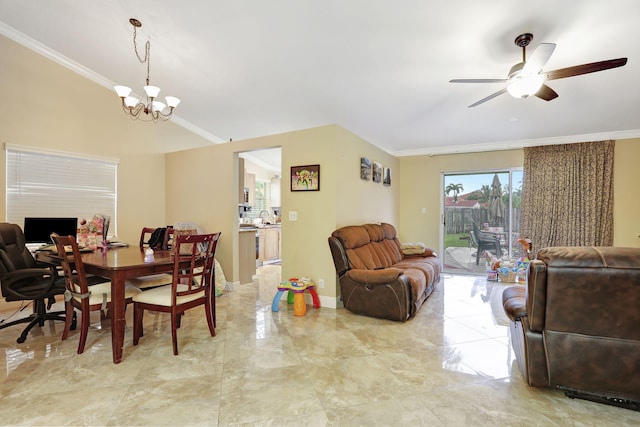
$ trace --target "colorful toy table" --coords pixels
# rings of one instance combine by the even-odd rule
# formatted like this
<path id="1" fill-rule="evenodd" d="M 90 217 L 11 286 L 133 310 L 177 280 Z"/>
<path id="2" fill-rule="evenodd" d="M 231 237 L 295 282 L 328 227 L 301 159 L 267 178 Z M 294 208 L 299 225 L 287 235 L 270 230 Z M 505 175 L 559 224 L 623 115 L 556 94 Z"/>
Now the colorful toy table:
<path id="1" fill-rule="evenodd" d="M 311 294 L 314 308 L 319 309 L 320 307 L 320 301 L 313 282 L 309 281 L 307 283 L 295 279 L 291 279 L 286 282 L 281 282 L 278 286 L 278 290 L 272 302 L 272 312 L 279 312 L 279 303 L 282 296 L 283 292 L 288 291 L 290 295 L 293 292 L 294 315 L 299 316 L 304 316 L 306 313 L 306 304 L 304 298 L 304 293 L 306 289 Z"/>

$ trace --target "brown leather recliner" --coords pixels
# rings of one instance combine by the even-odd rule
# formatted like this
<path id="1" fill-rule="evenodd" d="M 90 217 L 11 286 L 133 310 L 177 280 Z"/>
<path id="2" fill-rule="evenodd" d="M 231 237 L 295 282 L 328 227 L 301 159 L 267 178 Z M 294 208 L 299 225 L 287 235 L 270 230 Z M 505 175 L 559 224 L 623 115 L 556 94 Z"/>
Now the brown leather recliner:
<path id="1" fill-rule="evenodd" d="M 421 253 L 413 255 L 404 255 L 401 243 L 397 240 L 395 228 L 391 224 L 383 223 L 343 227 L 333 232 L 328 240 L 339 281 L 344 307 L 355 313 L 380 318 L 399 321 L 405 321 L 414 316 L 422 304 L 433 291 L 440 278 L 441 267 L 439 258 L 431 249 L 425 248 Z"/>
<path id="2" fill-rule="evenodd" d="M 565 391 L 570 396 L 640 409 L 640 248 L 602 247 L 551 247 L 540 250 L 528 269 L 527 286 L 515 286 L 504 290 L 503 303 L 506 314 L 510 317 L 511 341 L 521 371 L 529 386 L 554 387 Z"/>

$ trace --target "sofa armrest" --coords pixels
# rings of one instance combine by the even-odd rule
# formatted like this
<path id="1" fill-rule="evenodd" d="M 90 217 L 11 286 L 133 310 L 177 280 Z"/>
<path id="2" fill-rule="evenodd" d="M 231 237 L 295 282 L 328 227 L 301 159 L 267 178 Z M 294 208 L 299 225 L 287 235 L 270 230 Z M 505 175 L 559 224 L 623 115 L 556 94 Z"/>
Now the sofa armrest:
<path id="1" fill-rule="evenodd" d="M 513 321 L 520 321 L 523 316 L 527 316 L 526 307 L 526 288 L 523 286 L 516 285 L 504 289 L 502 296 L 504 310 L 508 317 Z"/>
<path id="2" fill-rule="evenodd" d="M 348 258 L 346 252 L 342 243 L 338 238 L 334 236 L 329 236 L 328 241 L 335 267 L 338 276 L 342 276 L 350 267 Z"/>
<path id="3" fill-rule="evenodd" d="M 405 259 L 406 258 L 419 258 L 434 257 L 438 257 L 438 254 L 431 248 L 425 248 L 425 249 L 422 253 L 416 254 L 404 254 Z"/>
<path id="4" fill-rule="evenodd" d="M 547 267 L 545 263 L 539 260 L 533 260 L 530 264 L 527 271 L 527 288 L 526 311 L 528 315 L 530 327 L 532 331 L 540 332 L 545 329 L 545 325 L 547 298 Z"/>
<path id="5" fill-rule="evenodd" d="M 397 268 L 386 268 L 384 269 L 374 270 L 354 269 L 347 271 L 346 276 L 352 281 L 364 284 L 375 285 L 379 284 L 383 285 L 392 282 L 402 275 L 403 271 Z"/>

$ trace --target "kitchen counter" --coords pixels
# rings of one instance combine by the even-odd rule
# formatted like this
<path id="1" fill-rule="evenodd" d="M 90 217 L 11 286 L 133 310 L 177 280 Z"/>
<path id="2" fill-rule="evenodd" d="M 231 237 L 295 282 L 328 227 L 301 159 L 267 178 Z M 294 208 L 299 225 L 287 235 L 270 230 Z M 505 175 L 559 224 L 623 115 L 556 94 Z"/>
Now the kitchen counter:
<path id="1" fill-rule="evenodd" d="M 259 229 L 272 228 L 281 228 L 281 224 L 279 223 L 275 223 L 277 224 L 240 224 L 239 227 L 239 231 L 255 231 Z"/>

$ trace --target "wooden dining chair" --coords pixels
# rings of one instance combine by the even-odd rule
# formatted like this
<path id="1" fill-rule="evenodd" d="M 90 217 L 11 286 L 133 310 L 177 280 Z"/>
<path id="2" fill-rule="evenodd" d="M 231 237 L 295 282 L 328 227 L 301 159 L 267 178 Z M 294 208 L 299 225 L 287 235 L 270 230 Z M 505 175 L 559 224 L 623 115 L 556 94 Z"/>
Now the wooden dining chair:
<path id="1" fill-rule="evenodd" d="M 72 322 L 74 310 L 79 309 L 81 318 L 80 329 L 80 336 L 77 353 L 82 355 L 86 342 L 90 320 L 90 312 L 100 310 L 102 315 L 104 310 L 109 310 L 111 302 L 111 282 L 102 282 L 90 285 L 86 274 L 77 242 L 73 236 L 59 236 L 55 233 L 51 235 L 56 247 L 63 270 L 66 283 L 65 300 L 66 319 L 62 337 L 62 341 L 67 339 Z M 132 297 L 141 291 L 133 286 L 125 285 L 125 300 L 127 304 L 132 302 Z"/>
<path id="2" fill-rule="evenodd" d="M 172 239 L 174 234 L 174 230 L 173 226 L 167 226 L 165 232 L 162 247 L 163 250 L 169 250 L 171 249 Z"/>
<path id="3" fill-rule="evenodd" d="M 137 345 L 143 334 L 143 320 L 144 310 L 149 310 L 170 313 L 171 317 L 171 323 L 173 350 L 174 355 L 178 355 L 177 330 L 180 326 L 181 318 L 185 311 L 204 304 L 207 322 L 211 336 L 215 336 L 215 276 L 214 257 L 221 232 L 212 234 L 190 235 L 178 235 L 175 239 L 175 245 L 172 281 L 171 285 L 163 286 L 140 293 L 133 297 L 134 307 L 134 331 L 133 344 Z"/>
<path id="4" fill-rule="evenodd" d="M 125 280 L 127 284 L 137 287 L 139 289 L 144 290 L 154 288 L 159 286 L 171 284 L 173 275 L 164 273 L 153 274 L 153 275 L 137 277 Z M 164 230 L 161 244 L 150 245 L 150 240 L 153 233 L 159 228 L 144 227 L 142 228 L 140 237 L 139 246 L 141 250 L 151 247 L 154 251 L 159 250 L 169 250 L 169 245 L 170 239 L 173 234 L 173 227 L 167 226 Z"/>
<path id="5" fill-rule="evenodd" d="M 155 228 L 149 227 L 143 227 L 140 236 L 139 245 L 141 248 L 145 248 L 149 247 L 154 250 L 169 250 L 169 242 L 170 238 L 173 233 L 173 226 L 168 226 L 166 227 L 159 227 Z"/>

